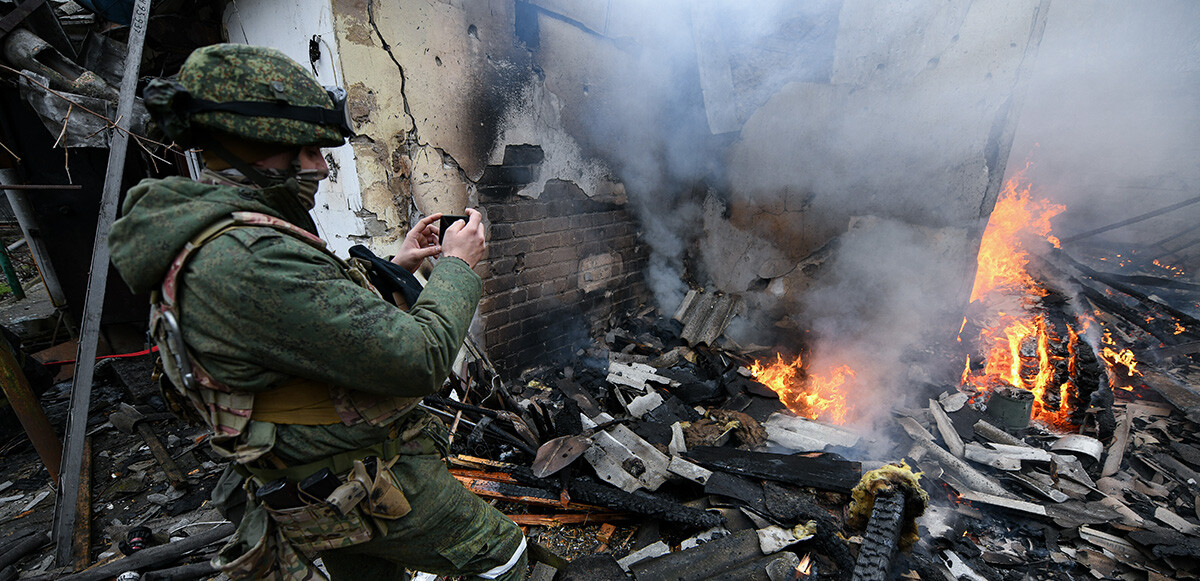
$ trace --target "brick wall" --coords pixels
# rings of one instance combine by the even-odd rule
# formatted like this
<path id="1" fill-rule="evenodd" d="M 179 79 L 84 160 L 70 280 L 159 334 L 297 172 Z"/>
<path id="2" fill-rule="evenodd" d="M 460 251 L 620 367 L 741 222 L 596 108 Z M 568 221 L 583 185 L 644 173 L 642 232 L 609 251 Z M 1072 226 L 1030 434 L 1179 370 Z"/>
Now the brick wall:
<path id="1" fill-rule="evenodd" d="M 593 201 L 570 182 L 551 181 L 537 200 L 512 195 L 511 189 L 500 191 L 501 195 L 482 195 L 482 206 L 490 225 L 489 257 L 477 268 L 484 277 L 484 297 L 480 304 L 485 347 L 491 360 L 502 374 L 513 375 L 530 366 L 563 360 L 587 344 L 594 328 L 599 328 L 611 315 L 626 312 L 648 301 L 649 297 L 642 276 L 649 255 L 637 236 L 637 224 L 623 205 Z"/>

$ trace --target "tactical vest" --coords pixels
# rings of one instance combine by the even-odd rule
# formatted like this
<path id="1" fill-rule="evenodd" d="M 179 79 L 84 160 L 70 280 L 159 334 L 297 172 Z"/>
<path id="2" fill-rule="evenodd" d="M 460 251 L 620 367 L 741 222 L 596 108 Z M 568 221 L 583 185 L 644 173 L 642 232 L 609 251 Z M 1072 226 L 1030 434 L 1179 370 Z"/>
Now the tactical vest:
<path id="1" fill-rule="evenodd" d="M 151 294 L 150 333 L 160 351 L 164 371 L 176 395 L 185 400 L 179 404 L 190 407 L 213 432 L 213 449 L 242 463 L 254 460 L 270 450 L 270 445 L 239 446 L 238 441 L 247 430 L 251 420 L 283 424 L 323 425 L 340 422 L 348 426 L 364 422 L 373 426 L 386 425 L 414 408 L 421 398 L 381 396 L 333 385 L 324 385 L 300 378 L 285 382 L 274 390 L 259 393 L 233 388 L 220 382 L 207 372 L 184 342 L 181 330 L 178 296 L 183 269 L 199 248 L 216 238 L 237 228 L 268 227 L 307 244 L 335 260 L 349 280 L 379 296 L 360 267 L 351 265 L 334 255 L 320 238 L 279 218 L 256 212 L 234 212 L 228 217 L 213 224 L 188 242 L 174 260 L 164 279 L 160 290 Z M 315 397 L 316 413 L 289 415 L 277 412 L 259 416 L 254 409 L 256 397 L 276 401 L 285 397 L 289 390 Z M 325 403 L 319 395 L 327 392 L 329 413 L 320 413 Z"/>

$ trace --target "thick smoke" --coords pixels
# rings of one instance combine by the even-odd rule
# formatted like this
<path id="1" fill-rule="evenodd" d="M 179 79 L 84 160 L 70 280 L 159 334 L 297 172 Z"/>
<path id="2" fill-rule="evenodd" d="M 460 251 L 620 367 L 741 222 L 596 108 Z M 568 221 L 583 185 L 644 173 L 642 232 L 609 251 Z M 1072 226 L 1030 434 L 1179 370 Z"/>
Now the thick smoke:
<path id="1" fill-rule="evenodd" d="M 1196 196 L 1199 174 L 1195 160 L 1200 149 L 1196 111 L 1200 110 L 1200 3 L 1183 0 L 1166 0 L 1153 2 L 1055 2 L 1051 9 L 1013 149 L 1014 157 L 1034 152 L 1030 180 L 1055 201 L 1068 208 L 1055 224 L 1056 233 L 1064 238 Z M 1089 244 L 1111 245 L 1126 251 L 1149 245 L 1193 227 L 1200 207 L 1193 207 L 1117 229 L 1066 247 L 1076 253 Z M 1189 262 L 1189 271 L 1195 270 L 1195 246 L 1188 252 L 1168 259 Z M 1185 236 L 1166 245 L 1177 249 L 1197 238 Z"/>
<path id="2" fill-rule="evenodd" d="M 855 399 L 892 402 L 920 377 L 910 374 L 910 359 L 933 341 L 950 341 L 968 299 L 977 242 L 1006 159 L 1023 160 L 1041 142 L 1033 176 L 1056 175 L 1049 191 L 1094 194 L 1106 204 L 1090 205 L 1086 196 L 1068 200 L 1064 223 L 1104 223 L 1107 203 L 1123 196 L 1128 215 L 1131 186 L 1140 180 L 1176 198 L 1136 199 L 1142 212 L 1175 201 L 1200 177 L 1192 162 L 1199 146 L 1194 121 L 1200 81 L 1200 5 L 1180 0 L 1156 3 L 1053 3 L 1047 14 L 1041 1 L 920 3 L 843 0 L 809 3 L 717 1 L 642 5 L 616 27 L 610 10 L 608 33 L 618 48 L 607 75 L 614 88 L 588 101 L 580 134 L 586 149 L 606 159 L 625 186 L 652 252 L 648 279 L 664 312 L 672 312 L 690 284 L 757 296 L 773 317 L 782 314 L 813 337 L 810 373 L 845 364 L 857 370 Z M 815 271 L 778 272 L 748 256 L 711 251 L 728 231 L 756 235 L 796 265 L 834 239 L 836 252 Z M 704 198 L 713 189 L 727 206 L 725 227 L 705 225 Z M 717 274 L 735 268 L 765 273 L 760 284 L 721 289 L 718 281 L 749 278 Z M 1162 110 L 1187 117 L 1189 123 L 1177 124 Z M 740 255 L 739 264 L 715 262 Z"/>
<path id="3" fill-rule="evenodd" d="M 801 297 L 803 305 L 798 317 L 814 334 L 809 375 L 827 375 L 829 370 L 846 364 L 855 371 L 855 378 L 846 385 L 856 420 L 866 424 L 889 410 L 874 402 L 904 403 L 906 393 L 914 381 L 928 380 L 919 364 L 921 348 L 938 343 L 936 333 L 951 329 L 962 313 L 943 299 L 948 294 L 942 283 L 962 277 L 961 246 L 967 243 L 965 230 L 926 229 L 895 221 L 873 218 L 858 220 L 841 239 L 832 259 L 823 266 L 823 277 Z"/>

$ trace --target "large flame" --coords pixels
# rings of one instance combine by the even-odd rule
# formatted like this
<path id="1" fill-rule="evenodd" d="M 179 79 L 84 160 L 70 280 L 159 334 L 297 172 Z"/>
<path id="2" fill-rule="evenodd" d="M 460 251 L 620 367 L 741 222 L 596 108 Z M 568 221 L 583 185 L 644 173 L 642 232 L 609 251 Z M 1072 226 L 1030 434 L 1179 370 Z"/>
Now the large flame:
<path id="1" fill-rule="evenodd" d="M 847 365 L 838 366 L 823 374 L 805 373 L 802 357 L 798 356 L 791 362 L 785 361 L 782 356 L 777 354 L 775 363 L 764 364 L 756 360 L 749 370 L 755 379 L 778 394 L 782 402 L 793 412 L 802 417 L 838 424 L 844 423 L 853 407 L 848 402 L 844 387 L 845 383 L 855 377 L 854 371 Z"/>
<path id="2" fill-rule="evenodd" d="M 1065 206 L 1053 204 L 1046 200 L 1032 200 L 1029 184 L 1021 185 L 1022 171 L 1006 183 L 996 203 L 983 236 L 978 258 L 978 268 L 971 295 L 972 302 L 994 291 L 1024 291 L 1039 295 L 1044 294 L 1040 287 L 1028 274 L 1026 269 L 1029 259 L 1023 243 L 1033 237 L 1048 240 L 1057 247 L 1059 240 L 1050 234 L 1051 230 L 1050 220 L 1065 210 Z"/>
<path id="3" fill-rule="evenodd" d="M 1036 297 L 1044 296 L 1046 292 L 1027 270 L 1029 256 L 1026 244 L 1047 242 L 1057 246 L 1059 241 L 1051 235 L 1050 220 L 1064 210 L 1064 206 L 1031 198 L 1029 184 L 1022 185 L 1023 171 L 1007 182 L 997 201 L 982 239 L 978 260 L 978 267 L 971 298 L 994 310 L 993 324 L 980 331 L 977 345 L 985 351 L 986 361 L 981 372 L 972 372 L 969 357 L 962 378 L 962 383 L 984 392 L 1007 386 L 1031 391 L 1034 396 L 1033 418 L 1047 424 L 1066 429 L 1071 427 L 1067 402 L 1073 386 L 1066 382 L 1055 385 L 1055 370 L 1066 357 L 1054 354 L 1049 347 L 1051 338 L 1044 317 L 1025 308 Z M 1072 354 L 1079 339 L 1078 331 L 1068 326 L 1069 339 L 1068 348 Z M 1024 297 L 1022 306 L 1001 311 L 999 305 L 1015 306 L 1007 299 L 1015 295 Z"/>

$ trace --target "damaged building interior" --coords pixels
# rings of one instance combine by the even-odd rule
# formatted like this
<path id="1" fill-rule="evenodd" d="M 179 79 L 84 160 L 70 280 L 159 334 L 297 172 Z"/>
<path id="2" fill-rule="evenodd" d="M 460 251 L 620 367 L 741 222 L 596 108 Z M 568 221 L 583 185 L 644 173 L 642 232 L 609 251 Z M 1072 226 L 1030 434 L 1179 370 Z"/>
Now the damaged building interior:
<path id="1" fill-rule="evenodd" d="M 420 403 L 450 428 L 449 470 L 460 482 L 520 525 L 529 541 L 529 580 L 844 580 L 1199 579 L 1200 567 L 1200 124 L 1200 4 L 1189 0 L 1116 1 L 688 0 L 223 0 L 0 0 L 0 236 L 3 414 L 0 424 L 0 579 L 225 579 L 211 562 L 235 529 L 208 500 L 226 461 L 211 450 L 207 428 L 173 416 L 162 396 L 147 332 L 148 295 L 134 295 L 110 266 L 105 241 L 123 193 L 144 177 L 197 176 L 201 158 L 173 144 L 148 116 L 140 92 L 151 78 L 174 76 L 193 49 L 220 42 L 273 46 L 307 67 L 321 84 L 345 87 L 354 136 L 323 153 L 330 170 L 311 213 L 323 240 L 342 258 L 357 244 L 388 257 L 422 216 L 479 209 L 488 228 L 488 255 L 477 267 L 484 294 L 453 372 L 441 391 Z"/>

